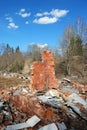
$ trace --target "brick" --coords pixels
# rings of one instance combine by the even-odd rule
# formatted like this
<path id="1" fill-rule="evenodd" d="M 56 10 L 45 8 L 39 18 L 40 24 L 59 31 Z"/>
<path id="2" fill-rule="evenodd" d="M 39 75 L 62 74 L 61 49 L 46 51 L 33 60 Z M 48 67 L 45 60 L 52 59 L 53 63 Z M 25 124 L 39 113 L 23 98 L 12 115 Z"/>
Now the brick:
<path id="1" fill-rule="evenodd" d="M 32 65 L 32 70 L 30 76 L 31 77 L 30 84 L 31 87 L 36 90 L 39 91 L 47 90 L 49 88 L 56 88 L 58 87 L 58 83 L 56 78 L 55 78 L 54 63 L 54 59 L 51 52 L 49 51 L 44 51 L 42 55 L 42 61 L 40 62 L 33 62 Z"/>

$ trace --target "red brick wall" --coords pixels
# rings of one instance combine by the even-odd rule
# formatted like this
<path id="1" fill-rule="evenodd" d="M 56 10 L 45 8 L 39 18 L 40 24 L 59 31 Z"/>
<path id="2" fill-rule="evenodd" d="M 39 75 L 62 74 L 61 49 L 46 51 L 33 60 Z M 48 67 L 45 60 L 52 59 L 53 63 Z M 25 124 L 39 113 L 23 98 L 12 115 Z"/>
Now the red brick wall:
<path id="1" fill-rule="evenodd" d="M 30 76 L 31 77 L 30 84 L 32 88 L 40 91 L 45 90 L 49 88 L 53 88 L 57 87 L 58 83 L 55 77 L 54 66 L 54 59 L 51 52 L 49 51 L 44 51 L 42 55 L 42 62 L 33 62 L 32 66 L 32 70 Z"/>

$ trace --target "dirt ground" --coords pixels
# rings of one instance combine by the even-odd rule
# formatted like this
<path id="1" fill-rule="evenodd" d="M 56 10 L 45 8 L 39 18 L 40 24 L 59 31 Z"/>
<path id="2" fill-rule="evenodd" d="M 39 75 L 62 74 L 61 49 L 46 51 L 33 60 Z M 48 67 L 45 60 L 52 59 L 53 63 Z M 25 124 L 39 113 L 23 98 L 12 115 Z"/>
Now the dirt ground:
<path id="1" fill-rule="evenodd" d="M 14 78 L 15 77 L 11 78 L 8 78 L 0 77 L 0 88 L 4 87 L 2 88 L 14 87 L 21 86 L 19 87 L 23 86 L 28 85 L 28 82 L 30 82 L 24 79 Z"/>

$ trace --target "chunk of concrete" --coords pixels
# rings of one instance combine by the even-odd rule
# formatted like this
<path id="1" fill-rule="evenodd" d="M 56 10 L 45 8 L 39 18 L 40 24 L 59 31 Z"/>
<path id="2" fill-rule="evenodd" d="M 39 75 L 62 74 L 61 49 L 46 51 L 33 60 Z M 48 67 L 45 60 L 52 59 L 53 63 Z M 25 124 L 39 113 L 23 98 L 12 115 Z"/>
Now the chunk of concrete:
<path id="1" fill-rule="evenodd" d="M 20 88 L 20 89 L 14 92 L 13 95 L 14 96 L 19 95 L 21 93 L 28 93 L 28 91 L 24 88 Z"/>
<path id="2" fill-rule="evenodd" d="M 30 125 L 30 127 L 34 127 L 40 120 L 40 118 L 38 118 L 35 114 L 34 116 L 27 120 L 26 123 L 28 125 Z"/>
<path id="3" fill-rule="evenodd" d="M 78 107 L 74 104 L 72 103 L 67 104 L 70 106 L 72 110 L 85 120 L 87 121 L 87 114 L 81 112 L 79 107 Z M 87 113 L 87 112 L 86 111 L 86 113 Z"/>
<path id="4" fill-rule="evenodd" d="M 72 93 L 69 97 L 68 95 L 69 100 L 70 98 L 73 103 L 78 103 L 82 104 L 86 109 L 87 107 L 87 102 L 76 94 L 74 93 Z"/>
<path id="5" fill-rule="evenodd" d="M 40 128 L 39 130 L 58 130 L 56 125 L 53 123 L 48 125 L 47 125 Z"/>
<path id="6" fill-rule="evenodd" d="M 58 125 L 59 130 L 67 130 L 67 128 L 64 122 L 60 123 L 57 123 Z"/>
<path id="7" fill-rule="evenodd" d="M 40 120 L 35 114 L 34 116 L 27 120 L 26 122 L 13 125 L 11 125 L 7 126 L 6 130 L 17 130 L 21 129 L 35 126 Z"/>
<path id="8" fill-rule="evenodd" d="M 2 100 L 0 103 L 0 107 L 4 106 L 4 102 Z"/>
<path id="9" fill-rule="evenodd" d="M 27 128 L 27 126 L 25 122 L 24 123 L 14 124 L 16 125 L 11 125 L 7 126 L 6 130 L 17 130 L 25 128 Z"/>

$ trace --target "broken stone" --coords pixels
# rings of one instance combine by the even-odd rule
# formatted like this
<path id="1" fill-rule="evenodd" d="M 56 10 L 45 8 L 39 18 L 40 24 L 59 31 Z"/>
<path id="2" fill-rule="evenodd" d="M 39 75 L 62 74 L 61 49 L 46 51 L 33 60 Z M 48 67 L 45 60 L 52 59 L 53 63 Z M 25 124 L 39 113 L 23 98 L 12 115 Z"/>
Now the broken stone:
<path id="1" fill-rule="evenodd" d="M 0 102 L 0 107 L 4 106 L 4 102 L 2 102 L 4 101 Z"/>
<path id="2" fill-rule="evenodd" d="M 58 130 L 56 125 L 54 123 L 44 126 L 38 130 Z"/>
<path id="3" fill-rule="evenodd" d="M 34 116 L 27 120 L 26 123 L 27 124 L 31 127 L 33 127 L 40 121 L 40 117 L 39 119 L 35 114 Z"/>
<path id="4" fill-rule="evenodd" d="M 64 122 L 60 123 L 57 123 L 58 125 L 59 130 L 67 130 L 67 128 Z"/>
<path id="5" fill-rule="evenodd" d="M 40 120 L 35 114 L 34 116 L 27 120 L 26 122 L 13 125 L 11 125 L 7 126 L 6 130 L 17 130 L 21 129 L 35 126 Z"/>
<path id="6" fill-rule="evenodd" d="M 73 109 L 69 109 L 65 112 L 67 112 L 67 115 L 73 116 L 71 117 L 75 119 L 77 118 L 76 114 L 71 110 Z"/>
<path id="7" fill-rule="evenodd" d="M 25 93 L 25 94 L 29 92 L 24 88 L 20 88 L 20 89 L 14 92 L 13 95 L 14 96 L 15 96 L 21 93 Z"/>
<path id="8" fill-rule="evenodd" d="M 51 97 L 49 98 L 55 97 L 59 98 L 60 94 L 58 91 L 59 90 L 53 89 L 49 90 L 44 94 L 49 97 Z"/>
<path id="9" fill-rule="evenodd" d="M 45 104 L 51 106 L 55 108 L 62 108 L 62 102 L 56 98 L 51 98 L 51 99 L 43 95 L 44 96 L 38 96 L 39 99 Z"/>
<path id="10" fill-rule="evenodd" d="M 87 110 L 86 112 L 86 116 L 85 113 L 83 113 L 81 112 L 79 106 L 78 108 L 75 104 L 71 103 L 67 104 L 69 105 L 71 109 L 83 119 L 87 121 L 87 115 L 86 117 L 87 114 Z"/>
<path id="11" fill-rule="evenodd" d="M 74 93 L 72 93 L 72 94 L 68 96 L 69 102 L 71 99 L 71 102 L 75 103 L 79 103 L 82 104 L 86 109 L 87 107 L 87 102 L 76 94 Z"/>
<path id="12" fill-rule="evenodd" d="M 71 80 L 70 80 L 66 78 L 63 79 L 69 83 L 71 83 Z"/>

